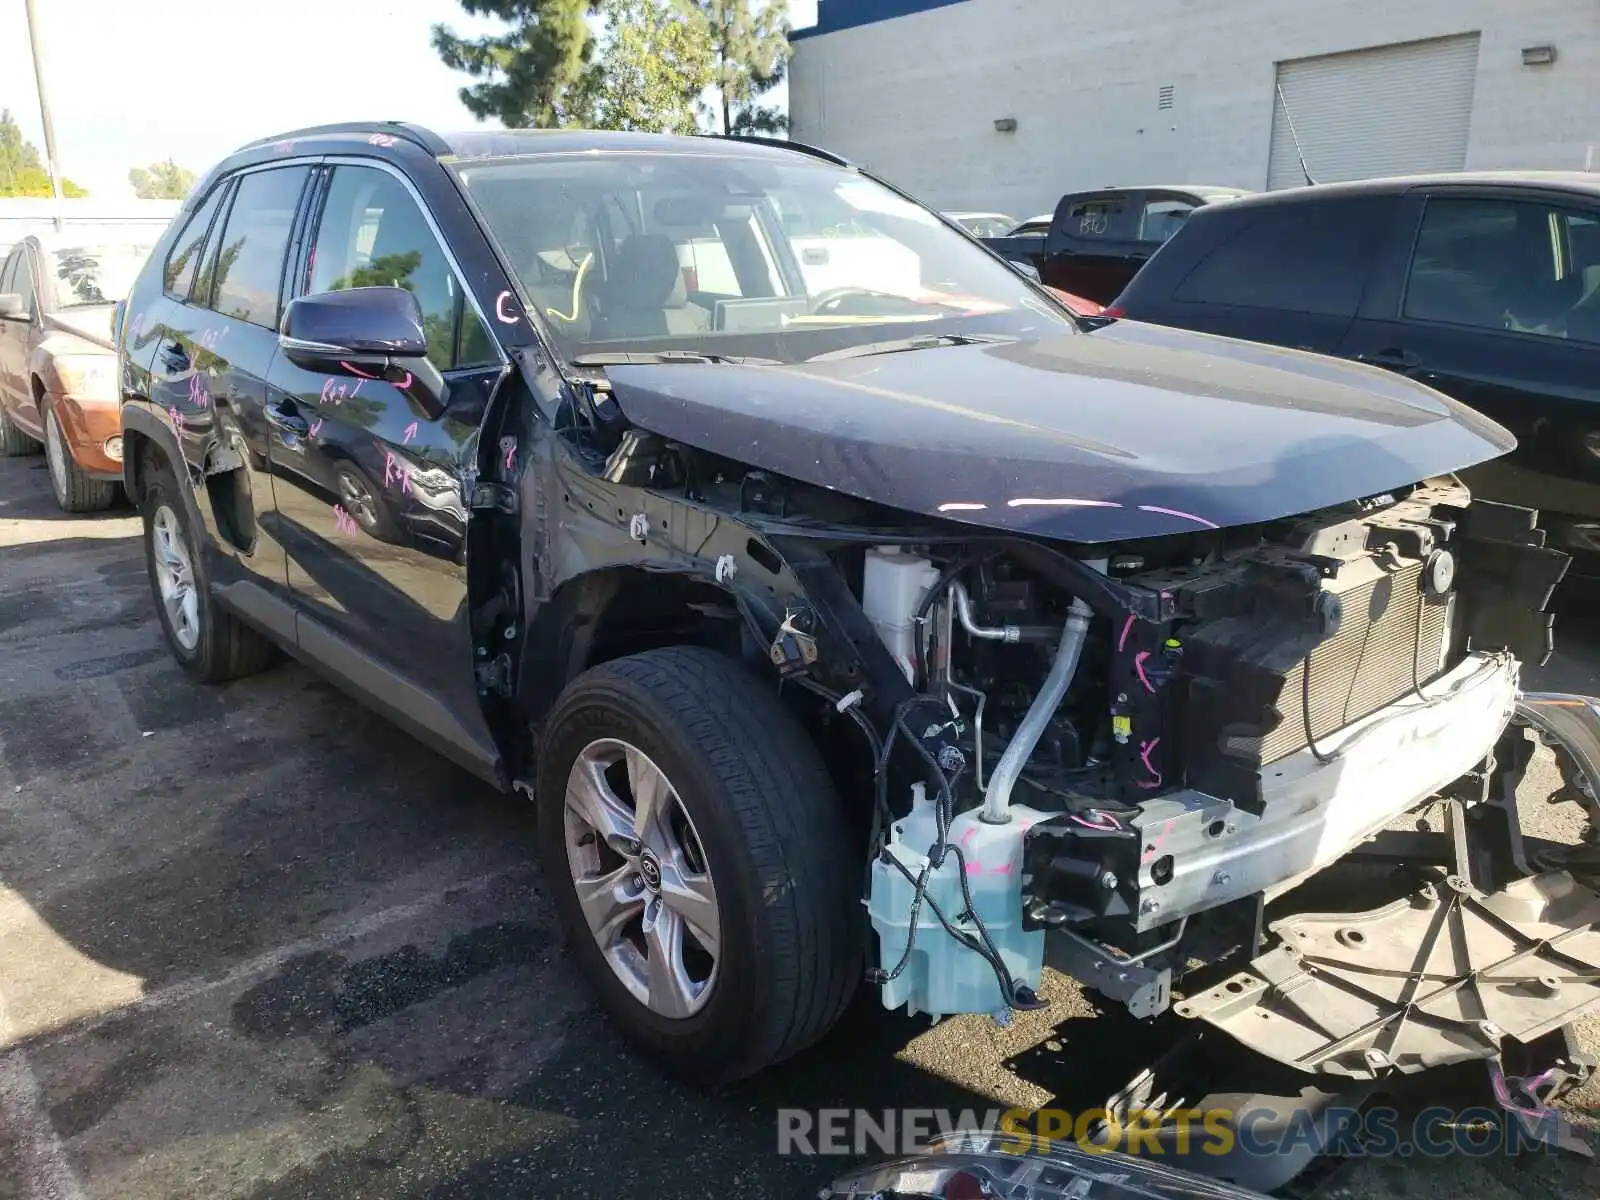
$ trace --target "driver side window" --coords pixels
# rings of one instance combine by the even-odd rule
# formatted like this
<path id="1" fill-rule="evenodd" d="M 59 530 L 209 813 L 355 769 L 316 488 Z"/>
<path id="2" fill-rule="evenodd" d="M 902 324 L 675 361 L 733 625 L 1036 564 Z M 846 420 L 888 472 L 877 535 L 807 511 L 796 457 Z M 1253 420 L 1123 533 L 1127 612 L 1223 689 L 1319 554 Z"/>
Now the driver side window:
<path id="1" fill-rule="evenodd" d="M 310 292 L 317 293 L 371 286 L 398 286 L 414 293 L 422 313 L 430 361 L 442 371 L 494 363 L 493 339 L 466 300 L 464 290 L 415 200 L 399 180 L 385 171 L 369 167 L 341 166 L 336 168 L 325 201 L 310 262 Z"/>

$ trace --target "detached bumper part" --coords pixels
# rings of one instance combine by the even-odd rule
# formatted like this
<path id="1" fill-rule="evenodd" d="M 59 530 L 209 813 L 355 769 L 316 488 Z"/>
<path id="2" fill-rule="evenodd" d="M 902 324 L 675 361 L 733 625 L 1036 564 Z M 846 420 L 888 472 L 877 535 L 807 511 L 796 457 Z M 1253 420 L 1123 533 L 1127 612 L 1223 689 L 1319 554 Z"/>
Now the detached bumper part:
<path id="1" fill-rule="evenodd" d="M 1001 1134 L 957 1133 L 933 1141 L 924 1154 L 851 1171 L 820 1192 L 818 1200 L 1113 1200 L 1261 1200 L 1258 1193 L 1182 1171 L 1157 1160 L 1137 1158 L 1114 1152 L 1089 1152 L 1055 1140 L 1044 1149 Z"/>

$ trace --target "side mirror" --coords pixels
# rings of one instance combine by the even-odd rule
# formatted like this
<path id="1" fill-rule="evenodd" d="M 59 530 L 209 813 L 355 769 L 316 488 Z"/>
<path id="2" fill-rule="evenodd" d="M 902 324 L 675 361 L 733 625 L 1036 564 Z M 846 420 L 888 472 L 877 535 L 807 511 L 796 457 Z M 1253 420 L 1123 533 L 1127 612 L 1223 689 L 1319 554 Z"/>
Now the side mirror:
<path id="1" fill-rule="evenodd" d="M 11 320 L 31 320 L 31 315 L 21 295 L 17 293 L 2 293 L 0 297 L 0 319 Z"/>
<path id="2" fill-rule="evenodd" d="M 442 414 L 448 402 L 448 384 L 427 357 L 427 345 L 420 306 L 411 291 L 390 285 L 314 294 L 295 299 L 287 306 L 280 327 L 279 348 L 287 359 L 303 369 L 322 374 L 384 380 L 414 400 L 432 420 Z"/>
<path id="3" fill-rule="evenodd" d="M 1042 278 L 1036 266 L 1030 262 L 1018 260 L 1008 260 L 1013 268 L 1020 274 L 1036 283 L 1042 283 Z"/>

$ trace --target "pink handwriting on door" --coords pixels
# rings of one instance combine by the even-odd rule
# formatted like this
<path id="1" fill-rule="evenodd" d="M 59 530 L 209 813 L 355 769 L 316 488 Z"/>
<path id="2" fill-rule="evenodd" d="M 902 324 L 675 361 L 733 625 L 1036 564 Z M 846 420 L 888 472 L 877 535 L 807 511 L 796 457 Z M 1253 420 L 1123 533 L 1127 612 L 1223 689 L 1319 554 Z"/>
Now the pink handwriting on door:
<path id="1" fill-rule="evenodd" d="M 308 437 L 315 438 L 323 425 L 323 419 L 319 418 L 310 427 L 308 431 Z"/>
<path id="2" fill-rule="evenodd" d="M 417 435 L 418 429 L 418 423 L 414 420 L 403 430 L 403 444 L 407 444 Z"/>
<path id="3" fill-rule="evenodd" d="M 210 403 L 210 396 L 204 380 L 200 373 L 197 372 L 191 376 L 188 392 L 190 402 L 196 407 L 202 409 L 207 408 Z"/>
<path id="4" fill-rule="evenodd" d="M 385 451 L 384 478 L 385 487 L 397 486 L 402 493 L 409 495 L 411 491 L 411 477 L 393 451 Z"/>
<path id="5" fill-rule="evenodd" d="M 508 308 L 512 298 L 510 291 L 503 291 L 496 297 L 496 316 L 500 322 L 508 324 L 516 324 L 519 318 L 517 314 Z"/>
<path id="6" fill-rule="evenodd" d="M 336 531 L 352 536 L 357 535 L 357 527 L 353 519 L 342 506 L 336 504 L 333 509 Z"/>
<path id="7" fill-rule="evenodd" d="M 330 377 L 325 382 L 321 389 L 320 398 L 323 403 L 334 405 L 341 404 L 346 398 L 353 398 L 359 394 L 363 381 L 359 380 L 352 386 L 347 382 Z"/>
<path id="8" fill-rule="evenodd" d="M 174 407 L 169 407 L 168 412 L 169 417 L 177 434 L 181 437 L 184 432 L 184 419 L 181 413 Z"/>

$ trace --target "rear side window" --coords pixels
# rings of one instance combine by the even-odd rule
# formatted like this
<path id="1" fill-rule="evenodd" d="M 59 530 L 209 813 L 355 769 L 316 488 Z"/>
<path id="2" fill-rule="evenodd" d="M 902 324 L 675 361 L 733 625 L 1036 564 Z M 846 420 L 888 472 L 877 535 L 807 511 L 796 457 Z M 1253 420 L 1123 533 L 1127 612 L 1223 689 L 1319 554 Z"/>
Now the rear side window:
<path id="1" fill-rule="evenodd" d="M 240 178 L 216 255 L 213 308 L 221 314 L 271 329 L 277 327 L 280 292 L 287 249 L 300 196 L 311 171 L 306 167 L 285 167 L 249 173 Z"/>
<path id="2" fill-rule="evenodd" d="M 1379 231 L 1379 219 L 1390 205 L 1385 198 L 1362 198 L 1309 204 L 1293 204 L 1238 216 L 1230 225 L 1233 231 L 1190 272 L 1173 293 L 1173 301 L 1265 309 L 1337 317 L 1355 316 Z"/>
<path id="3" fill-rule="evenodd" d="M 1163 244 L 1177 232 L 1198 205 L 1190 200 L 1169 197 L 1151 200 L 1144 205 L 1139 220 L 1137 240 L 1148 243 Z"/>
<path id="4" fill-rule="evenodd" d="M 206 237 L 223 195 L 227 189 L 225 185 L 218 185 L 202 206 L 191 216 L 173 247 L 164 266 L 164 289 L 170 295 L 181 300 L 189 296 L 206 241 Z"/>

